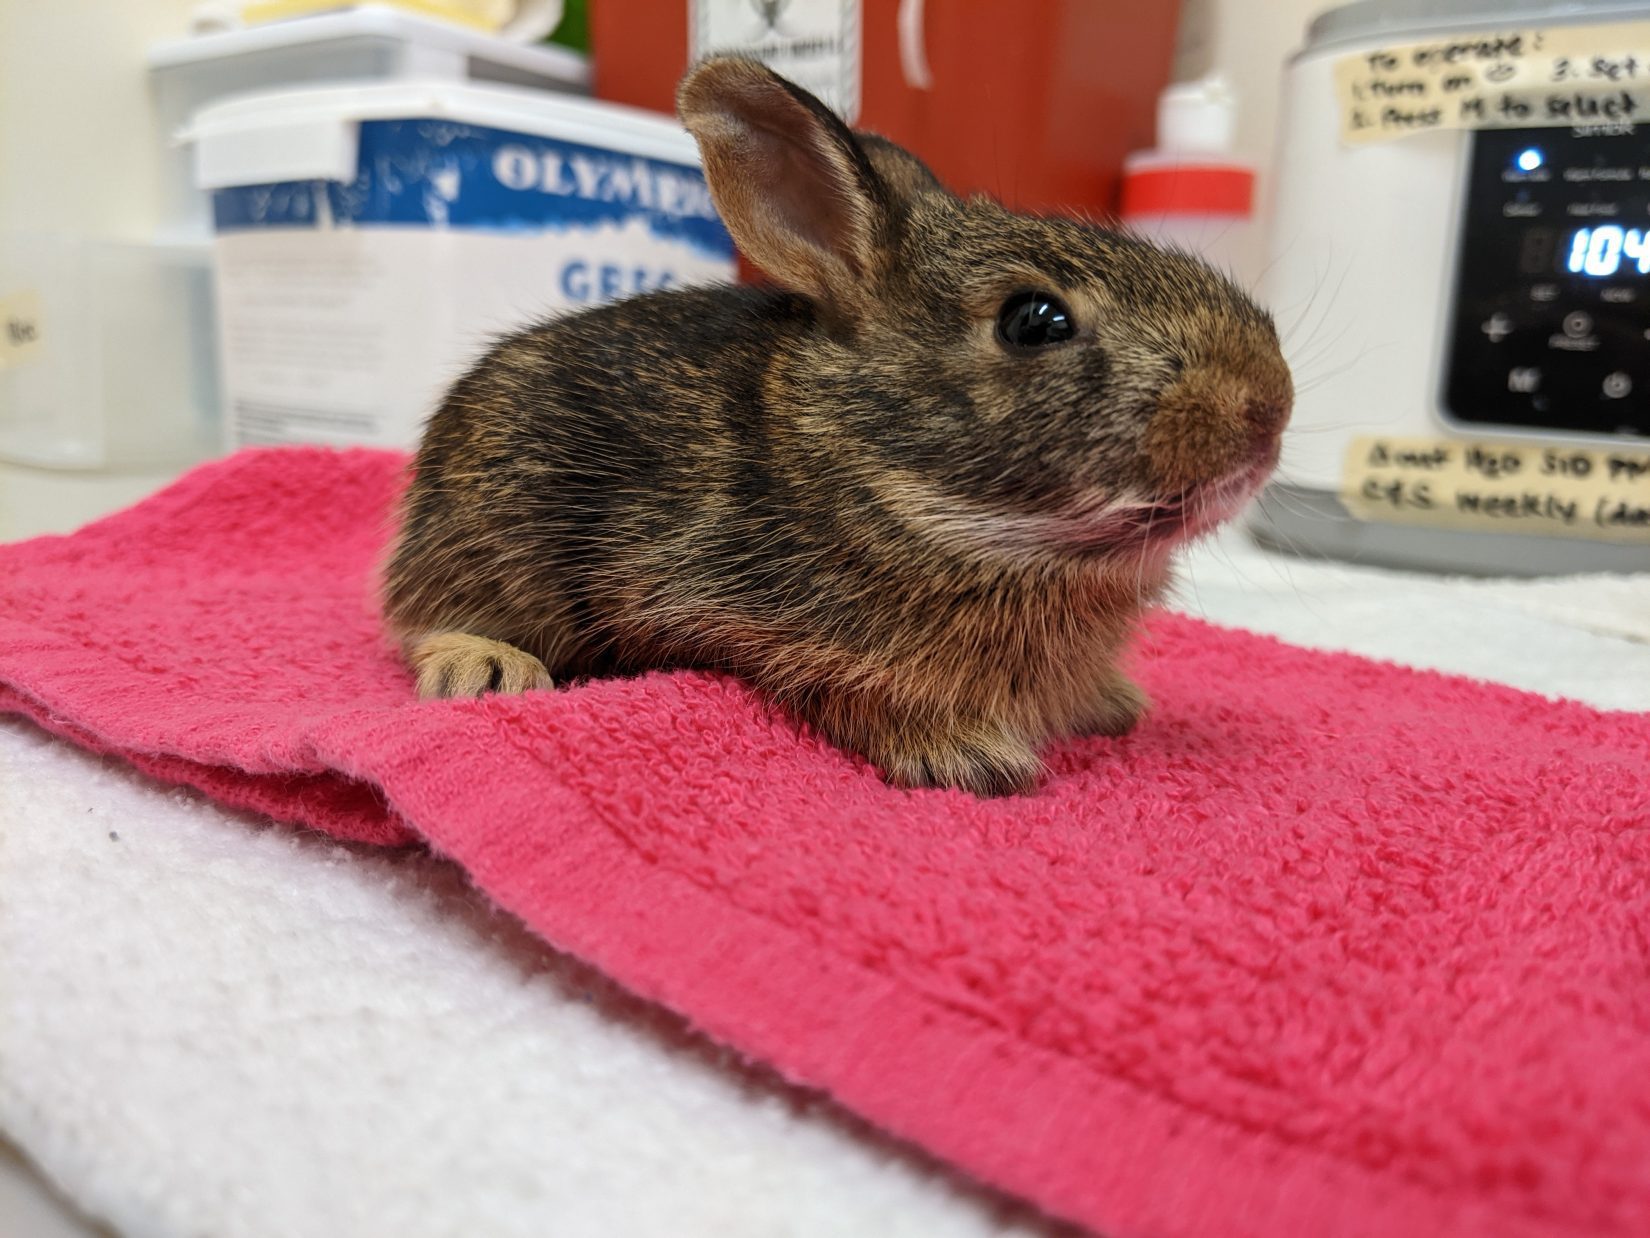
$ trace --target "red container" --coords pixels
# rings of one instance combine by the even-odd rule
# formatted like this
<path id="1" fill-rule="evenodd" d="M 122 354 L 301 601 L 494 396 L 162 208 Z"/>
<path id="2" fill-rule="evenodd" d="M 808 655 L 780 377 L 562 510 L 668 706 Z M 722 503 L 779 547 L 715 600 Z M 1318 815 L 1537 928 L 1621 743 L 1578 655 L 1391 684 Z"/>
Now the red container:
<path id="1" fill-rule="evenodd" d="M 1033 5 L 931 1 L 919 7 L 922 28 L 901 59 L 900 0 L 863 0 L 860 27 L 862 54 L 861 109 L 855 126 L 883 134 L 921 156 L 950 188 L 962 193 L 985 192 L 1014 208 L 1105 215 L 1115 213 L 1124 154 L 1152 146 L 1157 95 L 1169 79 L 1179 4 L 1113 0 L 1051 0 Z M 689 57 L 689 0 L 590 0 L 590 20 L 596 94 L 602 98 L 668 113 Z M 906 80 L 913 44 L 925 58 L 932 82 L 926 90 Z"/>

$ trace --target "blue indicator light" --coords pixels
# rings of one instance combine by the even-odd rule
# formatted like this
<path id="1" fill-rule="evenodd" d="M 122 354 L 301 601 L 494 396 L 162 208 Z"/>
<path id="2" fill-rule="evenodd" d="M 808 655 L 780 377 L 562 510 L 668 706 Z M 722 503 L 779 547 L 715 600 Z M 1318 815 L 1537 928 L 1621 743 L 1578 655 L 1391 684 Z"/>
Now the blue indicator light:
<path id="1" fill-rule="evenodd" d="M 1520 151 L 1515 159 L 1516 167 L 1525 172 L 1531 172 L 1543 165 L 1544 156 L 1541 150 L 1532 147 Z"/>

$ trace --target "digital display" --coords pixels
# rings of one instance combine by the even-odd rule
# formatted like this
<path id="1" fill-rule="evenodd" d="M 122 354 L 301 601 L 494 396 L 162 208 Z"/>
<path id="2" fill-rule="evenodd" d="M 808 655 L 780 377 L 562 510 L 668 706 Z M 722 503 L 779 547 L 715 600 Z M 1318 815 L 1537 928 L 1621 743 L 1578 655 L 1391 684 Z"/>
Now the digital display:
<path id="1" fill-rule="evenodd" d="M 1569 273 L 1604 278 L 1622 274 L 1644 274 L 1650 271 L 1650 244 L 1646 244 L 1646 233 L 1639 229 L 1610 224 L 1574 229 L 1566 242 L 1563 269 Z"/>
<path id="2" fill-rule="evenodd" d="M 1440 395 L 1445 415 L 1456 423 L 1621 436 L 1650 436 L 1650 233 L 1650 125 L 1623 124 L 1515 130 L 1479 130 L 1472 134 L 1459 226 L 1453 312 Z"/>
<path id="3" fill-rule="evenodd" d="M 1533 276 L 1551 272 L 1597 278 L 1628 277 L 1650 274 L 1650 227 L 1643 229 L 1605 224 L 1572 228 L 1561 234 L 1551 227 L 1532 227 L 1524 231 L 1520 248 L 1519 272 Z"/>

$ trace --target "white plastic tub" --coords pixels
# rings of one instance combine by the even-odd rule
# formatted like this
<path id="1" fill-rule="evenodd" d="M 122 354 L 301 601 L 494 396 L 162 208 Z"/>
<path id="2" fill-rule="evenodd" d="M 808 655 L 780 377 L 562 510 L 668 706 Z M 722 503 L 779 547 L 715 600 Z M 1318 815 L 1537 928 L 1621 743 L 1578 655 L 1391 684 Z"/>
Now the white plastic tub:
<path id="1" fill-rule="evenodd" d="M 410 447 L 445 388 L 497 336 L 539 318 L 652 289 L 732 279 L 734 245 L 714 213 L 691 138 L 670 120 L 613 105 L 509 89 L 447 83 L 293 89 L 229 101 L 202 110 L 190 127 L 198 183 L 213 194 L 214 270 L 229 446 L 300 440 Z"/>
<path id="2" fill-rule="evenodd" d="M 381 5 L 368 5 L 289 20 L 195 35 L 154 45 L 147 54 L 156 116 L 167 143 L 161 150 L 161 228 L 204 238 L 209 230 L 209 210 L 188 171 L 188 153 L 170 140 L 203 108 L 231 96 L 301 87 L 397 81 L 479 83 L 584 95 L 591 76 L 585 57 L 549 44 L 524 44 Z"/>

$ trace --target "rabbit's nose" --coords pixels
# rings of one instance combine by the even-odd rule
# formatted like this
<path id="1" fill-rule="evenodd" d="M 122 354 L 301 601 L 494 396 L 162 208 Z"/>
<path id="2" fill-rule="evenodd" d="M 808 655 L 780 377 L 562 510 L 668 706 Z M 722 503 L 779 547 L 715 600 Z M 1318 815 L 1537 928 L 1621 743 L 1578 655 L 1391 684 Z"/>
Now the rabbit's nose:
<path id="1" fill-rule="evenodd" d="M 1258 399 L 1252 398 L 1243 405 L 1242 416 L 1249 427 L 1259 436 L 1270 437 L 1280 433 L 1288 422 L 1291 409 L 1290 402 L 1276 399 Z"/>

